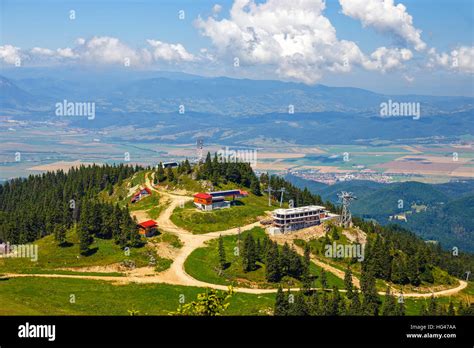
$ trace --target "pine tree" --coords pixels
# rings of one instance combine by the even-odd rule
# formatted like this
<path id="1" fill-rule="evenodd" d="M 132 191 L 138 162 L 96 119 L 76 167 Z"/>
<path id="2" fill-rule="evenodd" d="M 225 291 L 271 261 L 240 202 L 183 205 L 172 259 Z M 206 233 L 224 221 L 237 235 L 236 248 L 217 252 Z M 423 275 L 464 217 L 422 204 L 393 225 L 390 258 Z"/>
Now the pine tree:
<path id="1" fill-rule="evenodd" d="M 344 279 L 344 285 L 347 292 L 346 293 L 347 298 L 350 300 L 353 294 L 353 288 L 352 273 L 350 267 L 347 267 L 345 272 Z"/>
<path id="2" fill-rule="evenodd" d="M 260 187 L 260 184 L 258 178 L 254 177 L 252 177 L 251 184 L 250 183 L 250 188 L 251 192 L 255 195 L 260 196 L 262 195 Z"/>
<path id="3" fill-rule="evenodd" d="M 61 225 L 56 225 L 54 229 L 54 235 L 55 239 L 58 243 L 59 246 L 63 246 L 66 242 L 66 230 L 65 226 Z"/>
<path id="4" fill-rule="evenodd" d="M 278 247 L 276 243 L 270 241 L 271 245 L 269 245 L 269 250 L 267 254 L 266 260 L 266 264 L 265 273 L 267 281 L 272 282 L 277 282 L 281 280 L 281 276 Z"/>
<path id="5" fill-rule="evenodd" d="M 428 311 L 425 303 L 422 303 L 420 307 L 420 311 L 419 314 L 420 316 L 424 316 L 428 315 Z"/>
<path id="6" fill-rule="evenodd" d="M 420 285 L 421 281 L 420 280 L 420 275 L 417 262 L 416 261 L 415 257 L 408 256 L 407 269 L 407 275 L 411 285 L 417 286 Z"/>
<path id="7" fill-rule="evenodd" d="M 290 261 L 291 263 L 290 256 L 290 249 L 289 244 L 285 243 L 282 248 L 280 256 L 280 262 L 281 272 L 282 276 L 286 276 L 290 274 Z"/>
<path id="8" fill-rule="evenodd" d="M 208 152 L 205 160 L 202 173 L 204 177 L 204 179 L 210 179 L 212 175 L 213 171 L 211 156 L 210 152 Z"/>
<path id="9" fill-rule="evenodd" d="M 429 302 L 427 311 L 428 315 L 432 315 L 433 316 L 438 315 L 438 305 L 437 305 L 435 297 L 432 295 L 430 298 L 430 302 Z"/>
<path id="10" fill-rule="evenodd" d="M 157 178 L 159 184 L 165 180 L 165 174 L 162 162 L 160 162 L 157 169 L 155 176 L 155 178 Z"/>
<path id="11" fill-rule="evenodd" d="M 401 285 L 407 284 L 409 280 L 407 275 L 406 272 L 406 267 L 403 256 L 397 256 L 393 258 L 391 265 L 391 279 L 393 283 L 398 284 L 403 284 Z"/>
<path id="12" fill-rule="evenodd" d="M 322 267 L 321 270 L 321 276 L 320 280 L 321 286 L 323 290 L 328 288 L 327 277 L 325 270 Z"/>
<path id="13" fill-rule="evenodd" d="M 396 305 L 394 296 L 391 293 L 390 288 L 391 287 L 387 286 L 386 292 L 382 308 L 382 315 L 385 316 L 389 316 L 396 315 Z"/>
<path id="14" fill-rule="evenodd" d="M 450 301 L 449 304 L 448 310 L 447 314 L 450 316 L 454 316 L 456 315 L 455 312 L 454 305 L 452 301 Z"/>
<path id="15" fill-rule="evenodd" d="M 169 183 L 175 183 L 176 178 L 175 177 L 174 173 L 171 167 L 168 167 L 166 173 L 166 177 Z"/>
<path id="16" fill-rule="evenodd" d="M 363 297 L 362 306 L 362 310 L 365 315 L 376 316 L 378 315 L 379 300 L 375 285 L 375 278 L 372 272 L 362 269 L 361 278 L 361 288 Z"/>
<path id="17" fill-rule="evenodd" d="M 223 271 L 226 268 L 227 264 L 225 250 L 224 246 L 224 242 L 222 237 L 221 235 L 219 236 L 218 247 L 219 259 L 220 267 Z"/>
<path id="18" fill-rule="evenodd" d="M 89 248 L 93 241 L 93 237 L 92 236 L 87 228 L 87 225 L 80 224 L 78 229 L 79 239 L 79 248 L 80 252 L 83 256 L 88 254 L 90 250 Z"/>
<path id="19" fill-rule="evenodd" d="M 318 292 L 319 291 L 314 291 L 311 297 L 310 296 L 309 311 L 310 315 L 315 316 L 320 315 L 319 297 Z"/>
<path id="20" fill-rule="evenodd" d="M 288 315 L 288 311 L 289 307 L 288 300 L 285 295 L 280 285 L 277 291 L 274 310 L 274 315 L 277 316 L 283 316 Z"/>
<path id="21" fill-rule="evenodd" d="M 363 314 L 362 313 L 360 300 L 359 293 L 357 290 L 353 293 L 349 307 L 349 315 L 354 315 L 354 316 Z"/>
<path id="22" fill-rule="evenodd" d="M 244 272 L 247 272 L 252 271 L 256 269 L 256 263 L 257 257 L 256 259 L 255 241 L 250 233 L 248 233 L 244 241 L 244 246 L 242 252 L 242 256 L 243 260 L 242 263 Z"/>
<path id="23" fill-rule="evenodd" d="M 289 310 L 289 315 L 298 316 L 305 316 L 309 314 L 308 309 L 303 292 L 299 291 L 301 292 L 296 293 L 294 300 L 294 303 L 291 304 Z"/>

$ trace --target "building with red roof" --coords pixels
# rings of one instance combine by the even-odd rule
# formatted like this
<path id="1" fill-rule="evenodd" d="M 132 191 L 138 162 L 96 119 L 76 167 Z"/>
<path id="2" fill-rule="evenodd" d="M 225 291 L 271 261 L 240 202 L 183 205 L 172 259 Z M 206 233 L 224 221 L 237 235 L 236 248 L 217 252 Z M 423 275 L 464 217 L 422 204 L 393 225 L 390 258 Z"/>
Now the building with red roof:
<path id="1" fill-rule="evenodd" d="M 137 225 L 140 234 L 146 236 L 146 237 L 150 237 L 154 235 L 156 231 L 157 227 L 157 225 L 156 221 L 152 220 L 148 220 L 143 222 L 142 222 Z"/>
<path id="2" fill-rule="evenodd" d="M 229 208 L 231 205 L 231 201 L 225 199 L 228 198 L 232 198 L 232 200 L 239 198 L 248 196 L 248 192 L 237 189 L 235 190 L 231 190 L 219 191 L 204 193 L 196 193 L 194 196 L 194 203 L 197 208 L 205 211 L 209 211 L 217 209 Z"/>
<path id="3" fill-rule="evenodd" d="M 145 186 L 145 187 L 141 189 L 135 194 L 133 196 L 131 200 L 131 203 L 134 203 L 139 201 L 143 198 L 147 196 L 152 194 L 152 192 L 149 188 Z"/>

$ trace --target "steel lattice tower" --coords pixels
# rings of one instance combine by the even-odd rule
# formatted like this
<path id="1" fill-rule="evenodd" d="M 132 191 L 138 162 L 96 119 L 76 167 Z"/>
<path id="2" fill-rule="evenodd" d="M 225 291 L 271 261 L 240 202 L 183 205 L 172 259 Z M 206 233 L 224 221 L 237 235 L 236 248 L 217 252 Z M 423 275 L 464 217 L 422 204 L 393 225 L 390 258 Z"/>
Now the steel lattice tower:
<path id="1" fill-rule="evenodd" d="M 351 192 L 347 192 L 343 191 L 337 195 L 342 203 L 342 211 L 340 219 L 340 222 L 341 226 L 346 227 L 350 227 L 352 224 L 352 217 L 349 208 L 351 201 L 357 199 L 356 195 L 355 197 Z"/>

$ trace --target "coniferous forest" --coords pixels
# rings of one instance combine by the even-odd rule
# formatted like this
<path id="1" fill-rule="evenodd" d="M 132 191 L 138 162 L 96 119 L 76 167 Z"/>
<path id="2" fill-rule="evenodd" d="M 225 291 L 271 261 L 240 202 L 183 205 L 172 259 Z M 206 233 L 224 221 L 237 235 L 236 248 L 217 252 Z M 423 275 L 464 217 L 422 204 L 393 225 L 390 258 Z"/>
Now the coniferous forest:
<path id="1" fill-rule="evenodd" d="M 114 238 L 117 243 L 122 246 L 139 244 L 139 238 L 136 226 L 127 209 L 98 201 L 97 194 L 103 190 L 112 190 L 114 184 L 119 184 L 124 180 L 143 168 L 123 165 L 107 165 L 101 166 L 96 165 L 73 168 L 66 173 L 61 170 L 23 178 L 14 179 L 0 186 L 0 239 L 13 243 L 29 243 L 50 234 L 54 234 L 59 243 L 66 243 L 65 236 L 67 230 L 74 228 L 78 234 L 81 252 L 86 253 L 94 238 Z"/>

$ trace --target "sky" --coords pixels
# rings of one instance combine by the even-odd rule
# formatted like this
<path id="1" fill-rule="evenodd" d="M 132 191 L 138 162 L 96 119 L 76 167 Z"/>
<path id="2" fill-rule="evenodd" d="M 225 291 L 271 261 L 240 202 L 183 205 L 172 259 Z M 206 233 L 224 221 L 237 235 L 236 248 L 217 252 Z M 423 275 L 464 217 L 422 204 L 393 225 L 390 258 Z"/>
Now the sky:
<path id="1" fill-rule="evenodd" d="M 392 94 L 474 95 L 473 75 L 474 71 L 474 2 L 470 0 L 329 0 L 278 0 L 254 1 L 250 0 L 216 1 L 201 0 L 149 1 L 140 0 L 66 1 L 0 0 L 0 68 L 71 65 L 76 66 L 122 67 L 128 69 L 181 71 L 206 76 L 226 76 L 238 78 L 269 79 L 335 86 L 351 86 Z"/>

